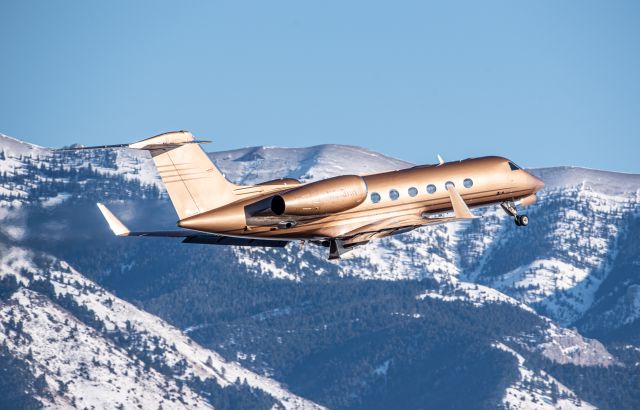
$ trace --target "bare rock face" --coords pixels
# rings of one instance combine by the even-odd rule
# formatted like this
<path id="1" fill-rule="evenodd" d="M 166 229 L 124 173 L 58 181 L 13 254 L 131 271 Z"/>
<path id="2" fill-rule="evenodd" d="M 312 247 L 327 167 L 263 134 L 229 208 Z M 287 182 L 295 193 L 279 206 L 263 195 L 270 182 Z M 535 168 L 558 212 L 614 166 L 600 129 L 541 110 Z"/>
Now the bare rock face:
<path id="1" fill-rule="evenodd" d="M 617 364 L 615 358 L 610 354 L 602 343 L 594 339 L 588 339 L 582 336 L 576 331 L 551 325 L 548 330 L 544 341 L 536 347 L 544 356 L 553 361 L 562 364 L 570 363 L 579 366 L 601 366 L 606 367 L 612 365 Z"/>

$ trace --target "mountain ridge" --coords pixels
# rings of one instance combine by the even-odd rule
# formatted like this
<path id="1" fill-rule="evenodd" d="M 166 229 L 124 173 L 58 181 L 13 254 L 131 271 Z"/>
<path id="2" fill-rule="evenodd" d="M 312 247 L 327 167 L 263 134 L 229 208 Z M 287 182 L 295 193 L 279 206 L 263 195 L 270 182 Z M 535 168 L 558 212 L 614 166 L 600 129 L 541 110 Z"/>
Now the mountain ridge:
<path id="1" fill-rule="evenodd" d="M 433 314 L 456 312 L 452 317 L 463 333 L 465 315 L 474 313 L 474 321 L 486 320 L 475 311 L 502 306 L 499 311 L 513 316 L 526 315 L 536 325 L 516 333 L 505 328 L 473 348 L 481 357 L 502 344 L 514 362 L 501 373 L 510 388 L 497 395 L 502 407 L 513 406 L 518 393 L 525 397 L 523 408 L 535 407 L 541 400 L 552 404 L 540 408 L 577 407 L 581 400 L 607 408 L 597 387 L 578 384 L 579 367 L 600 373 L 593 380 L 606 379 L 607 372 L 626 374 L 635 353 L 615 343 L 583 338 L 581 332 L 600 337 L 600 332 L 638 323 L 635 290 L 633 234 L 636 230 L 638 194 L 635 174 L 629 179 L 612 172 L 560 167 L 535 170 L 550 180 L 537 205 L 528 210 L 533 220 L 527 231 L 517 230 L 500 209 L 475 209 L 483 218 L 468 225 L 451 225 L 427 228 L 372 243 L 354 251 L 354 257 L 336 264 L 325 261 L 324 249 L 291 245 L 285 250 L 192 247 L 156 240 L 111 238 L 92 202 L 106 200 L 123 219 L 143 224 L 159 219 L 176 220 L 147 154 L 123 149 L 113 153 L 91 153 L 65 154 L 44 149 L 30 150 L 0 136 L 0 145 L 6 173 L 0 175 L 0 243 L 33 248 L 69 262 L 88 277 L 184 330 L 205 347 L 215 347 L 226 360 L 235 360 L 261 374 L 272 374 L 292 387 L 293 391 L 326 406 L 352 408 L 351 393 L 365 402 L 376 393 L 351 383 L 347 372 L 342 380 L 355 389 L 348 394 L 325 379 L 336 396 L 332 398 L 298 382 L 296 375 L 312 378 L 323 372 L 308 373 L 308 362 L 325 349 L 332 357 L 344 354 L 332 345 L 301 348 L 311 341 L 294 337 L 295 332 L 306 332 L 306 320 L 317 326 L 314 311 L 276 292 L 281 288 L 305 294 L 315 309 L 348 309 L 340 306 L 314 305 L 313 300 L 332 290 L 338 295 L 353 286 L 365 295 L 383 281 L 405 310 L 393 310 L 377 319 L 399 321 L 420 334 L 431 325 L 427 319 L 430 308 Z M 345 155 L 343 146 L 329 145 L 308 148 L 287 149 L 256 147 L 208 154 L 227 176 L 241 183 L 252 183 L 287 176 L 310 181 L 341 173 L 353 173 L 363 165 L 375 172 L 413 165 L 352 146 Z M 382 342 L 374 351 L 392 358 L 378 361 L 365 385 L 378 386 L 378 377 L 389 374 L 402 381 L 399 371 L 409 371 L 400 354 Z M 402 289 L 424 281 L 430 285 L 409 295 Z M 311 356 L 287 356 L 287 351 L 310 349 Z M 360 305 L 368 302 L 355 294 L 338 300 L 341 305 L 354 297 Z M 102 300 L 97 291 L 88 290 L 88 302 Z M 287 318 L 300 326 L 285 333 Z M 16 273 L 20 266 L 0 265 L 3 270 Z M 570 399 L 568 404 L 556 396 L 561 389 Z M 539 387 L 535 374 L 547 373 Z M 59 235 L 60 246 L 50 241 L 51 235 Z M 530 240 L 527 254 L 518 245 Z M 357 310 L 344 312 L 358 321 Z M 634 343 L 623 332 L 622 343 Z M 374 320 L 360 330 L 367 334 Z M 337 369 L 319 363 L 318 369 Z M 264 292 L 272 288 L 276 293 L 272 297 Z M 577 331 L 565 327 L 579 323 Z M 357 355 L 348 344 L 344 350 Z M 216 267 L 212 260 L 219 261 L 224 268 Z M 582 290 L 574 284 L 590 284 Z M 227 305 L 236 307 L 224 314 Z M 251 306 L 237 306 L 243 300 Z M 403 339 L 409 344 L 410 332 Z"/>
<path id="2" fill-rule="evenodd" d="M 237 173 L 229 163 L 239 161 L 244 157 L 251 155 L 258 155 L 262 153 L 276 153 L 275 158 L 281 159 L 277 154 L 284 154 L 289 157 L 293 151 L 298 156 L 307 157 L 312 154 L 321 155 L 331 154 L 331 151 L 347 150 L 351 153 L 355 152 L 381 159 L 384 166 L 388 170 L 401 169 L 416 166 L 416 164 L 392 157 L 377 153 L 366 148 L 347 144 L 319 144 L 313 146 L 303 147 L 252 146 L 221 151 L 205 151 L 213 161 L 221 161 L 215 164 L 228 172 L 232 171 L 235 177 Z M 525 168 L 547 178 L 545 182 L 547 186 L 567 186 L 567 184 L 574 184 L 578 181 L 568 179 L 571 182 L 557 182 L 563 178 L 557 178 L 558 171 L 564 171 L 562 177 L 578 173 L 591 173 L 600 176 L 610 176 L 627 180 L 629 184 L 640 184 L 640 173 L 625 172 L 571 165 L 559 165 L 551 167 Z M 5 145 L 2 139 L 13 142 L 25 148 L 16 152 L 20 153 L 29 150 L 53 151 L 57 148 L 43 147 L 0 133 L 0 144 Z M 292 175 L 269 175 L 273 179 L 285 177 L 296 177 Z M 237 177 L 231 182 L 238 182 L 246 177 Z M 145 152 L 139 152 L 140 157 L 146 157 Z M 435 164 L 430 162 L 418 165 Z M 375 172 L 384 172 L 380 168 Z M 640 188 L 636 185 L 636 191 Z M 273 173 L 278 171 L 267 171 Z"/>

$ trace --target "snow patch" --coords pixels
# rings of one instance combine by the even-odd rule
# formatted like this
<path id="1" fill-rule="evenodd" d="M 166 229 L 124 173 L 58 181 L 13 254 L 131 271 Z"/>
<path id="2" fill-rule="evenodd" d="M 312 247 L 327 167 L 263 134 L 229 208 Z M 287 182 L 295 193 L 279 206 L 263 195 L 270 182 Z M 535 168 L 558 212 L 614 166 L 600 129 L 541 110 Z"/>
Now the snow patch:
<path id="1" fill-rule="evenodd" d="M 503 397 L 502 402 L 505 407 L 509 409 L 534 410 L 550 410 L 589 409 L 596 409 L 596 407 L 578 398 L 575 393 L 544 371 L 534 371 L 526 367 L 524 357 L 503 343 L 498 342 L 492 345 L 495 348 L 510 353 L 517 359 L 518 363 L 519 379 L 513 384 L 507 388 Z"/>
<path id="2" fill-rule="evenodd" d="M 71 195 L 67 193 L 60 193 L 56 195 L 57 196 L 42 199 L 41 204 L 44 208 L 53 207 L 59 205 L 71 197 Z"/>

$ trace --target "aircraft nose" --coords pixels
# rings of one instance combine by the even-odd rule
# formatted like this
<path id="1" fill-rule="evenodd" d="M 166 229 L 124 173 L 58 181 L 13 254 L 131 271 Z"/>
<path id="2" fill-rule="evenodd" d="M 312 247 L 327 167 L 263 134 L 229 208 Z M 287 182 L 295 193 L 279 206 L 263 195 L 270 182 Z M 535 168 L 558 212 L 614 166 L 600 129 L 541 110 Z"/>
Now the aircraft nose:
<path id="1" fill-rule="evenodd" d="M 529 182 L 535 193 L 541 190 L 545 185 L 543 181 L 537 177 L 531 174 L 529 174 L 529 178 L 530 182 Z"/>

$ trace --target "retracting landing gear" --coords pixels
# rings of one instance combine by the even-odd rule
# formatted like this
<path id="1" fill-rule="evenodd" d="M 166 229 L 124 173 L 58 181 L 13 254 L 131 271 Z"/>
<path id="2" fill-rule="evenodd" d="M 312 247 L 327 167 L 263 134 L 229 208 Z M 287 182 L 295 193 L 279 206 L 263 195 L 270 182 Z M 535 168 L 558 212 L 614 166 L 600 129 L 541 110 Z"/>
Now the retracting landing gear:
<path id="1" fill-rule="evenodd" d="M 348 253 L 356 247 L 367 243 L 369 241 L 366 240 L 354 243 L 350 242 L 345 243 L 345 241 L 338 239 L 326 239 L 328 240 L 316 241 L 310 241 L 314 244 L 329 248 L 329 255 L 328 259 L 331 260 L 340 259 L 344 257 L 349 257 Z"/>
<path id="2" fill-rule="evenodd" d="M 527 226 L 529 222 L 529 217 L 525 214 L 519 215 L 516 208 L 515 204 L 511 201 L 508 201 L 501 203 L 502 209 L 509 215 L 513 217 L 516 225 L 519 226 Z"/>
<path id="3" fill-rule="evenodd" d="M 527 226 L 529 221 L 528 216 L 524 214 L 523 215 L 519 215 L 515 216 L 515 222 L 517 226 Z"/>

